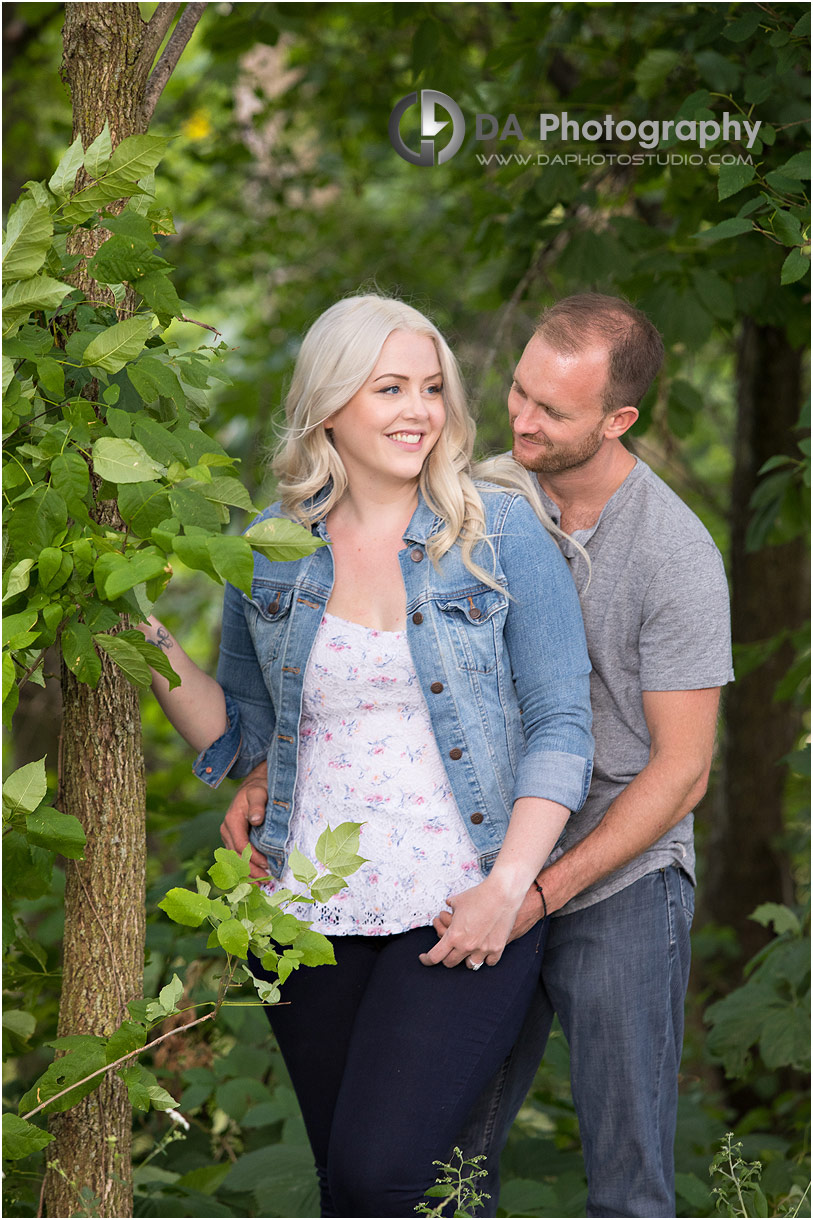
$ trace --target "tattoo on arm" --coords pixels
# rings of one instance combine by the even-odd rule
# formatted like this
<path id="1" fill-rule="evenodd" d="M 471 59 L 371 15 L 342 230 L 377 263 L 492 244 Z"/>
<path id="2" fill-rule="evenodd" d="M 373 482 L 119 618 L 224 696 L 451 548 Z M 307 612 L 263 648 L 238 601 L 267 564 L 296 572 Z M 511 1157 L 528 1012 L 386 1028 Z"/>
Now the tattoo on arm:
<path id="1" fill-rule="evenodd" d="M 160 627 L 157 631 L 155 642 L 156 646 L 166 651 L 172 648 L 173 642 L 168 632 L 164 627 Z"/>

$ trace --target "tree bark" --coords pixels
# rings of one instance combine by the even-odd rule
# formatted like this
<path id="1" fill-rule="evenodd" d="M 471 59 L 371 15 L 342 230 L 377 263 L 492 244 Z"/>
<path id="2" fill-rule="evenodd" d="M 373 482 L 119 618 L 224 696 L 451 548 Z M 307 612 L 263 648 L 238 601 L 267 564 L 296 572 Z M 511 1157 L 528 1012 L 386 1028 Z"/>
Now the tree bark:
<path id="1" fill-rule="evenodd" d="M 727 692 L 722 781 L 716 804 L 708 853 L 708 869 L 702 897 L 704 914 L 716 922 L 738 929 L 742 959 L 732 964 L 732 986 L 740 982 L 740 966 L 766 943 L 766 931 L 748 917 L 762 901 L 794 901 L 788 856 L 779 843 L 783 832 L 783 792 L 787 772 L 779 760 L 795 746 L 801 728 L 799 712 L 790 702 L 774 702 L 774 691 L 794 658 L 788 642 L 753 671 L 736 682 Z M 732 500 L 732 533 L 730 571 L 732 583 L 732 628 L 735 645 L 769 640 L 784 628 L 799 628 L 809 612 L 807 593 L 809 567 L 803 538 L 748 553 L 744 541 L 751 513 L 749 502 L 757 484 L 759 467 L 772 455 L 795 452 L 791 433 L 799 415 L 801 388 L 801 354 L 792 349 L 781 331 L 746 319 L 740 338 L 737 356 L 738 418 Z"/>
<path id="2" fill-rule="evenodd" d="M 60 1037 L 72 1034 L 109 1035 L 127 1015 L 126 1003 L 142 995 L 145 934 L 145 788 L 138 693 L 105 654 L 100 681 L 94 690 L 78 681 L 62 664 L 63 717 L 59 797 L 62 810 L 79 818 L 88 839 L 83 862 L 68 861 L 65 902 L 64 973 L 58 1028 Z M 144 99 L 153 60 L 179 6 L 160 4 L 149 24 L 142 20 L 137 3 L 68 3 L 63 34 L 63 77 L 71 92 L 74 132 L 86 149 L 108 121 L 114 149 L 125 137 L 145 132 L 151 111 L 144 112 Z M 49 1120 L 56 1141 L 50 1146 L 44 1195 L 46 1215 L 68 1217 L 77 1213 L 116 1217 L 132 1215 L 131 1109 L 125 1085 L 114 1074 L 81 1103 Z M 99 229 L 76 231 L 74 250 L 90 258 L 109 234 Z M 93 514 L 111 528 L 123 528 L 114 503 L 101 503 Z M 71 280 L 86 291 L 97 291 L 82 262 Z M 93 1193 L 95 1204 L 80 1195 L 83 1190 Z"/>

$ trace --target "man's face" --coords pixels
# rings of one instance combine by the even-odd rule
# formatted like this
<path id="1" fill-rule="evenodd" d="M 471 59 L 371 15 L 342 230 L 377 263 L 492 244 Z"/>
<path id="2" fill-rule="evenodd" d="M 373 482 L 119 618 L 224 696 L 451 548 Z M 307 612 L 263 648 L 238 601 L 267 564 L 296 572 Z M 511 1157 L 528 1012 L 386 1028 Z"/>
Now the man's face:
<path id="1" fill-rule="evenodd" d="M 582 466 L 598 452 L 605 440 L 605 433 L 613 416 L 604 412 L 602 396 L 608 373 L 608 352 L 603 346 L 591 346 L 578 353 L 563 353 L 549 346 L 542 338 L 536 336 L 528 343 L 516 368 L 508 399 L 508 407 L 513 433 L 513 457 L 527 469 L 537 473 L 555 474 Z"/>

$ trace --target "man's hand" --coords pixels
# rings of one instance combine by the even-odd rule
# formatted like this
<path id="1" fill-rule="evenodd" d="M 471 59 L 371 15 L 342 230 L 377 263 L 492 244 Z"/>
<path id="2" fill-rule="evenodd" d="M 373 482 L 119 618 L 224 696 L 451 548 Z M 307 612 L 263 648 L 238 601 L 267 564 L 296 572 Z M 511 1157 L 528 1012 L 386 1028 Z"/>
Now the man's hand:
<path id="1" fill-rule="evenodd" d="M 260 825 L 264 821 L 267 799 L 267 766 L 264 761 L 252 771 L 241 786 L 230 805 L 221 827 L 221 836 L 224 846 L 240 854 L 250 842 L 249 833 L 252 826 Z M 250 876 L 254 879 L 266 878 L 269 874 L 267 858 L 251 845 Z"/>

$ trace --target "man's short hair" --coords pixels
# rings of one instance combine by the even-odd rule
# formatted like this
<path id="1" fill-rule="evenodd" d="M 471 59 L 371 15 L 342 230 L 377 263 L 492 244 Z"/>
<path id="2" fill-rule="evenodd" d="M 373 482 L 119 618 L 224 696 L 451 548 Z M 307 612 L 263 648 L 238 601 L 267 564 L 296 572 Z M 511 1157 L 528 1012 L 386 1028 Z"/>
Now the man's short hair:
<path id="1" fill-rule="evenodd" d="M 603 396 L 605 414 L 627 405 L 638 406 L 662 366 L 664 351 L 660 333 L 644 314 L 621 298 L 594 293 L 584 293 L 566 297 L 542 312 L 534 334 L 555 349 L 569 353 L 582 351 L 596 342 L 605 344 L 609 353 L 609 372 Z"/>

